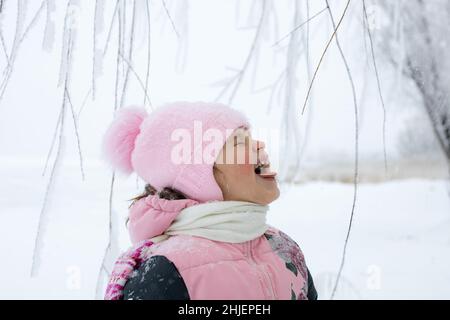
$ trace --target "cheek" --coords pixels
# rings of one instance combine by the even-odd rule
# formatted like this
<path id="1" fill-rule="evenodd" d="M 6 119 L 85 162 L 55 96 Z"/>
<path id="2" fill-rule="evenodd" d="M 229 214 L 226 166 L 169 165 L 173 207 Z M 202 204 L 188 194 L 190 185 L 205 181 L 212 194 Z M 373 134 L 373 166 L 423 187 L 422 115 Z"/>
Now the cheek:
<path id="1" fill-rule="evenodd" d="M 228 176 L 232 182 L 235 186 L 244 185 L 248 187 L 248 184 L 254 181 L 254 167 L 251 165 L 243 164 L 239 164 L 241 165 L 231 165 L 228 170 L 227 173 Z"/>
<path id="2" fill-rule="evenodd" d="M 254 174 L 254 166 L 250 164 L 241 164 L 243 165 L 238 165 L 235 173 L 241 177 L 245 176 L 246 177 L 253 176 Z"/>

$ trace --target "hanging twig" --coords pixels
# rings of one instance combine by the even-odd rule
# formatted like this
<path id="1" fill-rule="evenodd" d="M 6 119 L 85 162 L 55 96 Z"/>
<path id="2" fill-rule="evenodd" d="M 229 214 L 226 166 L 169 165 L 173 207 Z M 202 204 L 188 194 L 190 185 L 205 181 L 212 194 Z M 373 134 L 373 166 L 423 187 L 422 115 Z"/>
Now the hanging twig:
<path id="1" fill-rule="evenodd" d="M 120 4 L 120 0 L 117 0 L 116 3 L 112 17 L 110 25 L 108 30 L 108 34 L 106 39 L 104 48 L 103 53 L 103 57 L 105 57 L 107 50 L 108 49 L 111 37 L 114 24 L 115 20 L 116 20 L 116 16 L 118 13 L 119 6 Z"/>
<path id="2" fill-rule="evenodd" d="M 280 101 L 279 96 L 280 98 L 282 88 L 285 84 L 286 78 L 285 76 L 286 70 L 285 68 L 279 75 L 275 81 L 268 85 L 264 87 L 254 91 L 254 93 L 258 93 L 272 89 L 269 97 L 266 112 L 268 113 L 271 111 L 273 103 L 273 102 L 277 96 L 277 101 Z"/>
<path id="3" fill-rule="evenodd" d="M 83 159 L 81 149 L 80 137 L 78 127 L 77 119 L 75 115 L 74 107 L 71 100 L 69 92 L 66 87 L 66 92 L 67 100 L 69 103 L 70 108 L 72 116 L 74 127 L 75 134 L 77 142 L 78 151 L 80 164 L 80 169 L 83 181 L 85 180 L 85 176 L 83 163 Z"/>
<path id="4" fill-rule="evenodd" d="M 308 19 L 297 26 L 291 31 L 273 44 L 271 47 L 277 46 L 277 45 L 285 39 L 289 37 L 295 32 L 299 30 L 300 28 L 306 24 L 307 24 L 312 20 L 317 17 L 326 10 L 328 9 L 326 8 L 324 8 L 309 18 L 306 18 Z"/>
<path id="5" fill-rule="evenodd" d="M 10 65 L 10 61 L 8 52 L 5 41 L 2 29 L 3 25 L 1 23 L 0 25 L 0 40 L 3 51 L 4 52 L 7 64 L 5 70 L 3 71 L 4 73 L 9 69 Z M 4 3 L 3 0 L 1 0 L 0 16 L 1 15 L 3 14 L 3 7 Z"/>
<path id="6" fill-rule="evenodd" d="M 309 86 L 302 110 L 302 114 L 303 116 L 307 103 L 310 94 L 319 69 L 326 53 L 328 49 L 336 34 L 336 33 L 340 26 L 345 16 L 351 0 L 348 0 L 344 10 L 339 20 L 339 21 L 334 29 L 334 31 L 327 44 L 322 54 L 318 64 L 313 75 L 313 77 Z"/>
<path id="7" fill-rule="evenodd" d="M 99 26 L 99 20 L 101 15 L 103 20 L 103 0 L 95 0 L 94 16 L 93 27 L 93 51 L 92 74 L 92 99 L 95 100 L 96 90 L 96 85 L 97 71 L 99 60 L 98 62 L 97 43 L 97 37 L 100 30 L 98 30 L 102 25 Z"/>
<path id="8" fill-rule="evenodd" d="M 18 1 L 17 13 L 16 30 L 12 47 L 11 52 L 9 56 L 8 63 L 5 75 L 0 86 L 0 102 L 1 102 L 5 93 L 11 77 L 18 52 L 21 45 L 29 32 L 38 20 L 43 10 L 46 1 L 42 1 L 41 5 L 37 10 L 31 21 L 25 29 L 25 30 L 21 35 L 22 27 L 21 20 L 24 9 L 23 8 L 23 1 Z M 4 42 L 4 39 L 1 41 Z M 5 47 L 3 42 L 3 46 Z"/>
<path id="9" fill-rule="evenodd" d="M 103 59 L 104 59 L 108 51 L 110 41 L 112 33 L 113 28 L 115 24 L 116 18 L 120 4 L 120 0 L 117 0 L 114 9 L 110 24 L 109 25 L 108 32 L 103 50 L 102 60 Z M 87 92 L 80 108 L 77 115 L 77 119 L 79 119 L 81 115 L 81 113 L 86 105 L 89 97 L 92 93 L 93 91 L 93 87 L 91 83 L 91 86 Z"/>
<path id="10" fill-rule="evenodd" d="M 105 249 L 104 253 L 100 267 L 97 279 L 96 292 L 96 296 L 99 298 L 101 294 L 102 280 L 105 272 L 108 276 L 107 265 L 107 261 L 112 249 L 113 223 L 113 193 L 115 181 L 115 171 L 113 171 L 111 175 L 110 189 L 109 200 L 109 208 L 108 217 L 109 221 L 108 234 L 108 243 Z M 122 96 L 119 100 L 120 69 L 120 66 L 122 47 L 124 28 L 122 18 L 122 6 L 119 6 L 118 11 L 117 17 L 118 21 L 118 39 L 116 63 L 116 71 L 115 92 L 115 96 L 114 113 L 120 107 L 118 102 L 122 100 Z"/>
<path id="11" fill-rule="evenodd" d="M 61 151 L 63 147 L 64 136 L 63 135 L 64 127 L 65 107 L 66 99 L 64 94 L 62 107 L 61 108 L 61 114 L 62 114 L 59 126 L 60 129 L 59 134 L 58 148 L 47 185 L 42 207 L 39 215 L 38 222 L 37 232 L 35 238 L 32 261 L 31 272 L 31 277 L 36 276 L 39 268 L 40 263 L 39 258 L 42 247 L 43 237 L 43 229 L 46 224 L 47 220 L 47 207 L 49 200 L 49 198 L 55 177 L 55 173 L 60 161 L 61 155 Z"/>
<path id="12" fill-rule="evenodd" d="M 291 183 L 294 180 L 300 165 L 300 155 L 298 151 L 300 148 L 298 120 L 295 111 L 296 99 L 295 91 L 298 86 L 298 81 L 296 75 L 298 63 L 301 57 L 300 50 L 300 33 L 294 33 L 292 37 L 290 37 L 288 47 L 286 59 L 286 83 L 284 95 L 284 102 L 285 108 L 283 116 L 284 116 L 285 147 L 285 151 L 288 155 L 292 151 L 295 158 L 293 167 L 286 165 L 288 169 L 284 179 L 287 183 Z M 294 1 L 294 24 L 297 24 L 301 18 L 300 14 L 299 1 Z M 287 156 L 285 160 L 289 163 L 287 159 Z M 301 35 L 304 36 L 303 32 Z"/>
<path id="13" fill-rule="evenodd" d="M 20 0 L 17 3 L 17 13 L 15 27 L 15 31 L 14 38 L 10 54 L 10 61 L 4 74 L 5 75 L 0 86 L 0 101 L 1 101 L 4 93 L 9 82 L 10 77 L 13 69 L 17 50 L 23 26 L 23 22 L 22 20 L 24 13 L 23 14 L 24 8 L 24 2 Z"/>
<path id="14" fill-rule="evenodd" d="M 144 84 L 142 80 L 134 68 L 131 64 L 130 60 L 129 62 L 120 52 L 120 57 L 127 65 L 129 69 L 133 74 L 136 78 L 141 87 L 144 92 L 145 98 L 146 100 L 150 101 L 150 97 L 148 95 Z"/>
<path id="15" fill-rule="evenodd" d="M 345 56 L 339 40 L 338 34 L 336 31 L 335 39 L 341 58 L 344 64 L 349 81 L 351 86 L 353 99 L 354 108 L 355 126 L 355 145 L 354 180 L 354 185 L 352 206 L 351 211 L 349 224 L 345 241 L 343 249 L 343 252 L 339 269 L 333 290 L 331 295 L 331 299 L 333 299 L 337 290 L 342 273 L 344 267 L 348 242 L 352 226 L 353 219 L 355 211 L 355 207 L 357 198 L 358 185 L 359 169 L 359 133 L 358 112 L 358 108 L 356 91 L 355 86 L 348 62 Z M 334 29 L 336 29 L 336 25 L 328 0 L 325 0 L 330 18 Z"/>
<path id="16" fill-rule="evenodd" d="M 310 108 L 305 123 L 305 127 L 303 141 L 302 145 L 299 152 L 300 158 L 299 168 L 298 172 L 301 172 L 301 166 L 302 162 L 305 157 L 306 153 L 305 151 L 308 145 L 312 122 L 314 111 L 312 108 Z M 306 62 L 307 80 L 308 84 L 311 80 L 312 75 L 311 73 L 310 50 L 310 25 L 309 21 L 306 25 L 306 51 L 305 58 Z M 310 0 L 306 0 L 306 19 L 310 21 Z M 311 105 L 313 105 L 313 96 L 311 92 L 309 103 Z M 294 181 L 297 179 L 294 177 Z"/>
<path id="17" fill-rule="evenodd" d="M 81 113 L 86 105 L 88 100 L 91 95 L 92 90 L 92 86 L 85 95 L 82 103 L 81 106 L 78 111 L 77 116 L 77 120 L 79 120 Z"/>
<path id="18" fill-rule="evenodd" d="M 180 38 L 180 36 L 175 26 L 174 22 L 166 5 L 166 4 L 165 0 L 162 0 L 162 3 L 167 16 L 177 37 L 178 38 Z"/>
<path id="19" fill-rule="evenodd" d="M 148 32 L 147 43 L 147 63 L 146 74 L 144 90 L 144 106 L 145 106 L 148 99 L 148 101 L 151 107 L 151 101 L 148 95 L 149 77 L 150 73 L 151 51 L 151 17 L 150 19 L 151 13 L 149 3 L 149 1 L 145 1 L 146 5 L 146 12 Z"/>
<path id="20" fill-rule="evenodd" d="M 254 55 L 255 50 L 260 37 L 261 32 L 266 12 L 266 0 L 263 0 L 261 14 L 258 25 L 252 44 L 248 53 L 242 69 L 237 72 L 237 73 L 229 82 L 223 89 L 216 98 L 215 101 L 219 101 L 223 94 L 225 94 L 232 85 L 233 87 L 227 104 L 231 104 L 246 72 L 248 68 L 253 55 Z"/>
<path id="21" fill-rule="evenodd" d="M 31 276 L 34 277 L 37 273 L 40 262 L 39 258 L 43 243 L 43 229 L 46 224 L 48 216 L 47 211 L 48 200 L 55 177 L 55 173 L 60 161 L 64 138 L 64 124 L 66 105 L 67 101 L 68 83 L 70 75 L 70 67 L 68 66 L 65 70 L 63 97 L 62 101 L 60 122 L 59 127 L 60 130 L 58 147 L 56 156 L 53 165 L 47 186 L 43 204 L 38 220 L 38 224 L 33 253 L 31 269 Z M 72 57 L 72 47 L 73 43 L 72 34 L 72 29 L 65 24 L 64 33 L 68 32 L 68 42 L 66 48 L 66 60 L 69 65 Z M 71 6 L 71 1 L 69 1 L 67 9 Z M 68 9 L 66 10 L 66 17 L 68 13 Z"/>
<path id="22" fill-rule="evenodd" d="M 384 160 L 385 174 L 387 174 L 388 168 L 387 162 L 386 141 L 386 110 L 381 88 L 381 84 L 375 56 L 374 47 L 372 36 L 370 28 L 368 24 L 368 17 L 365 2 L 365 0 L 363 0 L 363 4 L 364 20 L 366 23 L 367 33 L 369 38 L 372 58 L 375 74 L 376 76 L 378 92 L 381 103 L 383 114 L 383 129 L 382 127 L 383 133 L 383 152 Z"/>
<path id="23" fill-rule="evenodd" d="M 106 248 L 104 254 L 101 264 L 97 280 L 96 291 L 96 298 L 100 298 L 101 294 L 103 273 L 110 275 L 106 265 L 108 257 L 112 248 L 112 244 L 113 222 L 113 213 L 112 209 L 113 203 L 112 204 L 113 198 L 113 193 L 115 181 L 115 172 L 113 172 L 111 178 L 110 182 L 109 205 L 109 213 L 108 236 L 108 243 Z"/>
<path id="24" fill-rule="evenodd" d="M 135 30 L 136 12 L 136 2 L 133 3 L 132 16 L 131 27 L 129 40 L 128 55 L 128 59 L 130 62 L 127 66 L 122 92 L 121 97 L 120 107 L 124 106 L 125 97 L 127 92 L 129 80 L 129 75 L 132 68 L 133 51 L 134 45 Z M 123 58 L 123 55 L 121 51 L 119 51 L 119 55 Z M 137 75 L 136 71 L 134 73 Z"/>
<path id="25" fill-rule="evenodd" d="M 46 18 L 42 47 L 45 50 L 49 50 L 53 47 L 55 34 L 54 14 L 55 14 L 55 1 L 57 0 L 46 0 Z"/>
<path id="26" fill-rule="evenodd" d="M 175 1 L 179 4 L 176 7 L 175 14 L 176 20 L 178 24 L 178 29 L 180 33 L 177 43 L 177 47 L 175 59 L 175 71 L 179 73 L 184 72 L 186 65 L 187 60 L 188 44 L 189 20 L 189 1 Z"/>
<path id="27" fill-rule="evenodd" d="M 35 14 L 26 28 L 22 36 L 19 41 L 19 45 L 21 45 L 30 31 L 40 18 L 42 12 L 43 12 L 45 5 L 45 1 L 42 1 L 41 5 L 40 6 L 37 10 Z"/>
<path id="28" fill-rule="evenodd" d="M 0 40 L 3 51 L 6 59 L 7 65 L 5 69 L 4 74 L 10 67 L 10 60 L 8 52 L 5 41 L 1 27 L 0 25 Z"/>
<path id="29" fill-rule="evenodd" d="M 52 140 L 46 160 L 42 175 L 43 176 L 45 176 L 49 162 L 50 162 L 51 155 L 53 152 L 54 147 L 56 143 L 56 140 L 58 136 L 58 132 L 59 126 L 60 126 L 62 121 L 61 118 L 63 113 L 61 112 L 63 111 L 62 108 L 61 108 L 58 116 L 56 125 L 53 136 Z"/>
<path id="30" fill-rule="evenodd" d="M 116 72 L 115 89 L 115 93 L 114 110 L 117 110 L 119 106 L 119 96 L 118 98 L 119 93 L 120 73 L 120 65 L 122 48 L 123 36 L 123 27 L 124 29 L 122 18 L 122 10 L 123 10 L 122 6 L 119 6 L 117 17 L 118 21 L 118 44 L 116 60 Z"/>

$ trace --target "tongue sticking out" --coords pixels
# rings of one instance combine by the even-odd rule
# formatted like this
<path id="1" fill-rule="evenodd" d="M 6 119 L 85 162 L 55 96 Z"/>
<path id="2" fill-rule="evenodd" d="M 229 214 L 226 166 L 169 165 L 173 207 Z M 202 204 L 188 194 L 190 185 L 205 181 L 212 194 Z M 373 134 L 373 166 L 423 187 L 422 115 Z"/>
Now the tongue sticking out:
<path id="1" fill-rule="evenodd" d="M 268 172 L 266 173 L 261 173 L 260 176 L 264 178 L 273 178 L 278 174 L 275 172 Z"/>
<path id="2" fill-rule="evenodd" d="M 258 175 L 264 178 L 273 178 L 278 174 L 275 172 L 270 170 L 270 167 L 264 167 L 260 169 L 260 173 Z"/>

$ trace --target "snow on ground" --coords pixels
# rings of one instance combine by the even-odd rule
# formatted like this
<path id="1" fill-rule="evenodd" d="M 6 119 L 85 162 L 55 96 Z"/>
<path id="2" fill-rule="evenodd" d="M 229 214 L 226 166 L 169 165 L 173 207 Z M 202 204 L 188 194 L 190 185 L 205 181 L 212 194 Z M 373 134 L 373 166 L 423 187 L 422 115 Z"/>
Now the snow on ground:
<path id="1" fill-rule="evenodd" d="M 48 176 L 42 177 L 43 164 L 27 163 L 18 164 L 10 161 L 0 164 L 0 254 L 1 258 L 0 271 L 3 277 L 0 287 L 0 299 L 94 299 L 97 274 L 107 240 L 107 222 L 110 175 L 107 169 L 101 166 L 85 168 L 86 178 L 82 183 L 79 170 L 72 166 L 62 166 L 59 170 L 48 211 L 50 222 L 46 229 L 39 273 L 36 278 L 30 278 L 31 257 L 38 219 Z M 355 217 L 340 287 L 335 298 L 351 299 L 355 298 L 374 299 L 450 298 L 450 199 L 447 194 L 447 183 L 441 180 L 404 180 L 377 184 L 360 184 Z M 351 184 L 316 182 L 294 186 L 282 185 L 282 197 L 270 206 L 269 223 L 283 230 L 296 240 L 303 249 L 321 299 L 329 298 L 340 260 L 352 202 L 353 190 Z M 126 179 L 118 178 L 114 205 L 123 222 L 126 215 L 127 199 L 140 192 L 141 188 L 134 177 Z M 129 245 L 123 224 L 121 232 L 122 250 Z"/>

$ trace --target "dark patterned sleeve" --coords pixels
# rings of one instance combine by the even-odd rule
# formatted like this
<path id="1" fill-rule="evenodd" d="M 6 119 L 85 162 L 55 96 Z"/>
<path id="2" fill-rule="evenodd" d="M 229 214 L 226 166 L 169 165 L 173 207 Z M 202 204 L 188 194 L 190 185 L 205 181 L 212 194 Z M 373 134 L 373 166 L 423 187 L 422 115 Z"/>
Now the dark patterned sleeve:
<path id="1" fill-rule="evenodd" d="M 132 276 L 125 285 L 124 290 L 124 300 L 190 300 L 188 291 L 184 281 L 177 269 L 175 265 L 164 256 L 153 256 L 145 261 L 139 268 L 135 270 Z"/>
<path id="2" fill-rule="evenodd" d="M 318 295 L 315 287 L 312 275 L 310 273 L 309 269 L 307 269 L 308 275 L 308 292 L 307 296 L 308 300 L 316 300 L 318 299 Z"/>

